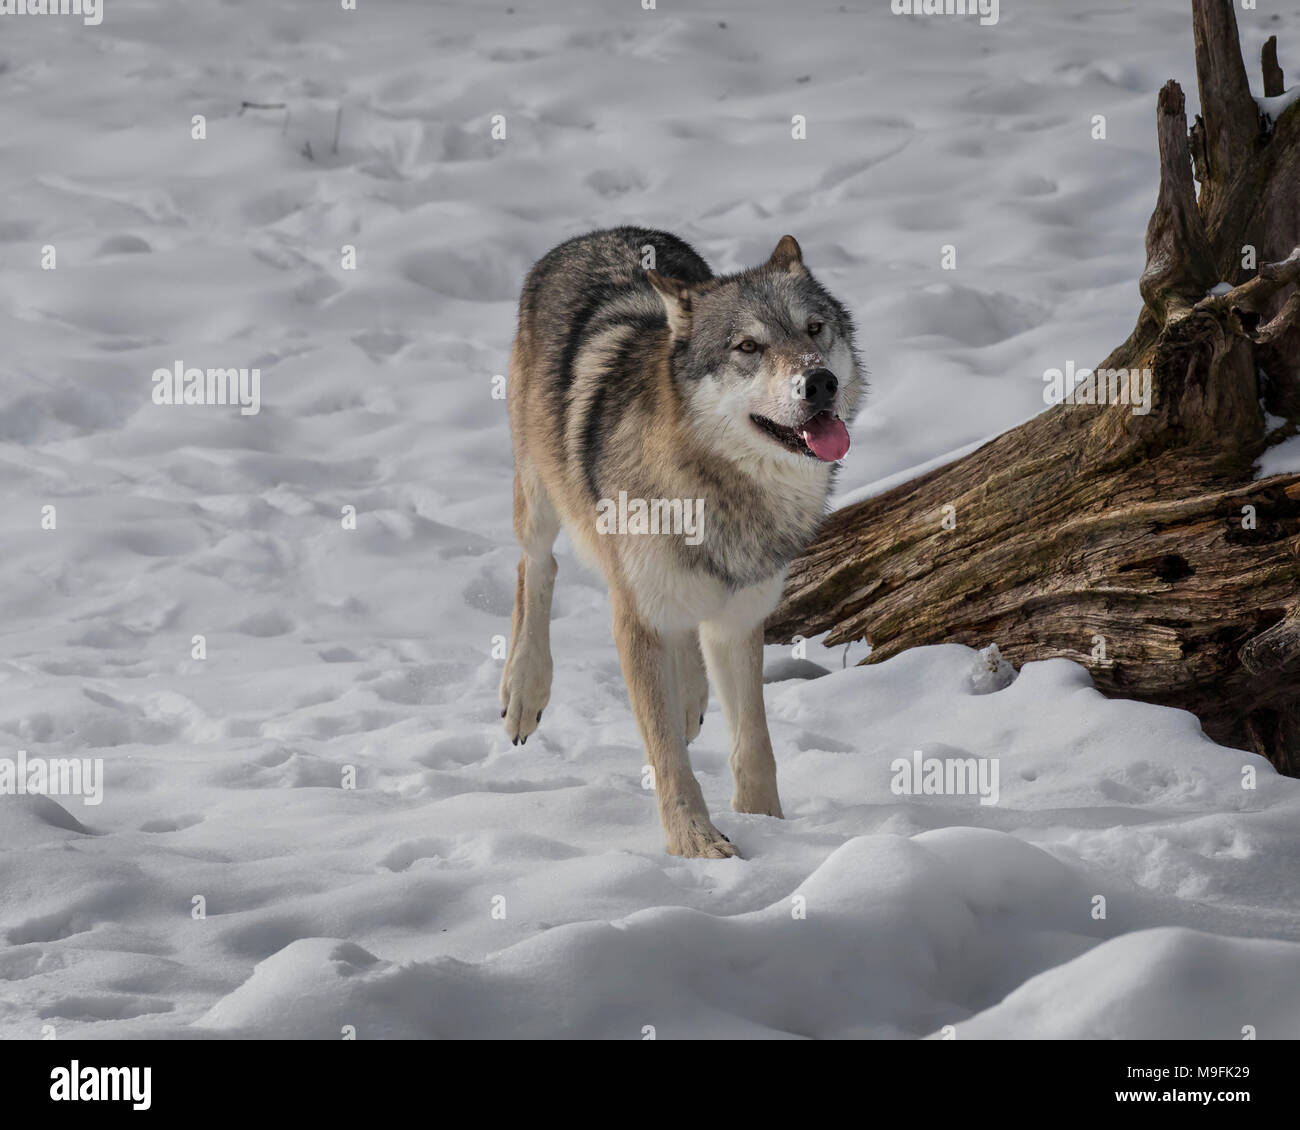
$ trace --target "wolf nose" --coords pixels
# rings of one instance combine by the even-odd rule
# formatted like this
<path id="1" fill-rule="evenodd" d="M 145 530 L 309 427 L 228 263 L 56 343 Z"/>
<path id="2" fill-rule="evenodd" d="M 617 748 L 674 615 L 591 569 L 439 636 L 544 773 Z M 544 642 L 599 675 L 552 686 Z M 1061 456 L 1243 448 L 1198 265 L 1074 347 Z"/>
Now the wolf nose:
<path id="1" fill-rule="evenodd" d="M 814 414 L 827 410 L 832 406 L 838 387 L 837 377 L 827 368 L 812 368 L 804 371 L 797 385 L 796 390 L 799 399 L 808 404 Z"/>

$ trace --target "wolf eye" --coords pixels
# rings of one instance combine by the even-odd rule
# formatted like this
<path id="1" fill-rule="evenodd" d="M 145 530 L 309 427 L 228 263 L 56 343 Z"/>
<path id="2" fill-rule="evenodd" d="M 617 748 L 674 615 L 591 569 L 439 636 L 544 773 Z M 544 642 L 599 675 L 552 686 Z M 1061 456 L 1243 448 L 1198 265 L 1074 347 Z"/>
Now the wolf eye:
<path id="1" fill-rule="evenodd" d="M 733 348 L 743 353 L 752 354 L 758 352 L 760 347 L 757 342 L 751 339 L 744 339 Z"/>
<path id="2" fill-rule="evenodd" d="M 807 326 L 807 333 L 811 336 L 816 336 L 824 329 L 824 321 L 815 318 L 810 320 Z"/>

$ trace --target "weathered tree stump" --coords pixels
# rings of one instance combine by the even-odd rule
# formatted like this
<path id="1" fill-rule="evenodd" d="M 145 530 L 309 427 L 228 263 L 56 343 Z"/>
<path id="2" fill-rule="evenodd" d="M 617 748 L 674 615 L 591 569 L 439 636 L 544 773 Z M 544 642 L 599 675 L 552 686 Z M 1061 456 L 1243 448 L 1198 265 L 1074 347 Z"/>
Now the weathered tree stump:
<path id="1" fill-rule="evenodd" d="M 1162 182 L 1146 236 L 1147 266 L 1138 286 L 1143 302 L 1136 328 L 1097 370 L 1151 371 L 1151 411 L 1140 415 L 1131 404 L 1059 404 L 950 465 L 830 515 L 815 541 L 790 570 L 783 600 L 768 623 L 771 643 L 828 632 L 827 644 L 867 639 L 874 663 L 913 646 L 951 641 L 980 647 L 994 641 L 1013 663 L 1062 656 L 1087 665 L 1102 692 L 1193 710 L 1211 738 L 1267 756 L 1280 771 L 1300 776 L 1300 473 L 1253 480 L 1253 467 L 1266 448 L 1300 432 L 1300 102 L 1270 119 L 1252 97 L 1240 50 L 1232 0 L 1192 0 L 1201 114 L 1188 134 L 1182 89 L 1172 81 L 1159 92 L 1156 117 Z M 1274 40 L 1262 56 L 1266 97 L 1283 90 Z"/>

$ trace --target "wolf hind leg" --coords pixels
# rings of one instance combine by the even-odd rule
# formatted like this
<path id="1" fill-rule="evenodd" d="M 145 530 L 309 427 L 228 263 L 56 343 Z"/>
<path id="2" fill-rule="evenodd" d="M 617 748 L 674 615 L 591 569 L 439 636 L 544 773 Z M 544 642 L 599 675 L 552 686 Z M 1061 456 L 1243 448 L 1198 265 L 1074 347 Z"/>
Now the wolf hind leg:
<path id="1" fill-rule="evenodd" d="M 503 724 L 514 745 L 523 743 L 539 724 L 550 695 L 553 669 L 549 636 L 552 597 L 557 565 L 551 550 L 560 528 L 560 519 L 540 479 L 526 460 L 517 460 L 514 484 L 514 528 L 523 551 L 520 558 L 509 648 L 500 686 Z"/>
<path id="2" fill-rule="evenodd" d="M 697 631 L 691 631 L 682 634 L 675 642 L 674 656 L 681 704 L 684 711 L 686 744 L 692 742 L 701 730 L 708 700 L 708 680 Z"/>

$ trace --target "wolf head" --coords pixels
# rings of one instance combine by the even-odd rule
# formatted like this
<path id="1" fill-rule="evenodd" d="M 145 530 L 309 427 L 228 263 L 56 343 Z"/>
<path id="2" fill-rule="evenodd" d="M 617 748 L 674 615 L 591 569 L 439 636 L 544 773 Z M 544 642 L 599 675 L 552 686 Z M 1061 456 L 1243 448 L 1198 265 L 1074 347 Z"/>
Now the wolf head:
<path id="1" fill-rule="evenodd" d="M 786 234 L 763 266 L 701 283 L 686 283 L 648 271 L 649 280 L 663 300 L 672 337 L 672 367 L 686 400 L 688 414 L 705 444 L 738 463 L 775 460 L 788 466 L 831 463 L 843 457 L 850 445 L 846 425 L 853 420 L 865 385 L 853 339 L 854 329 L 849 313 L 809 274 L 796 239 Z"/>

